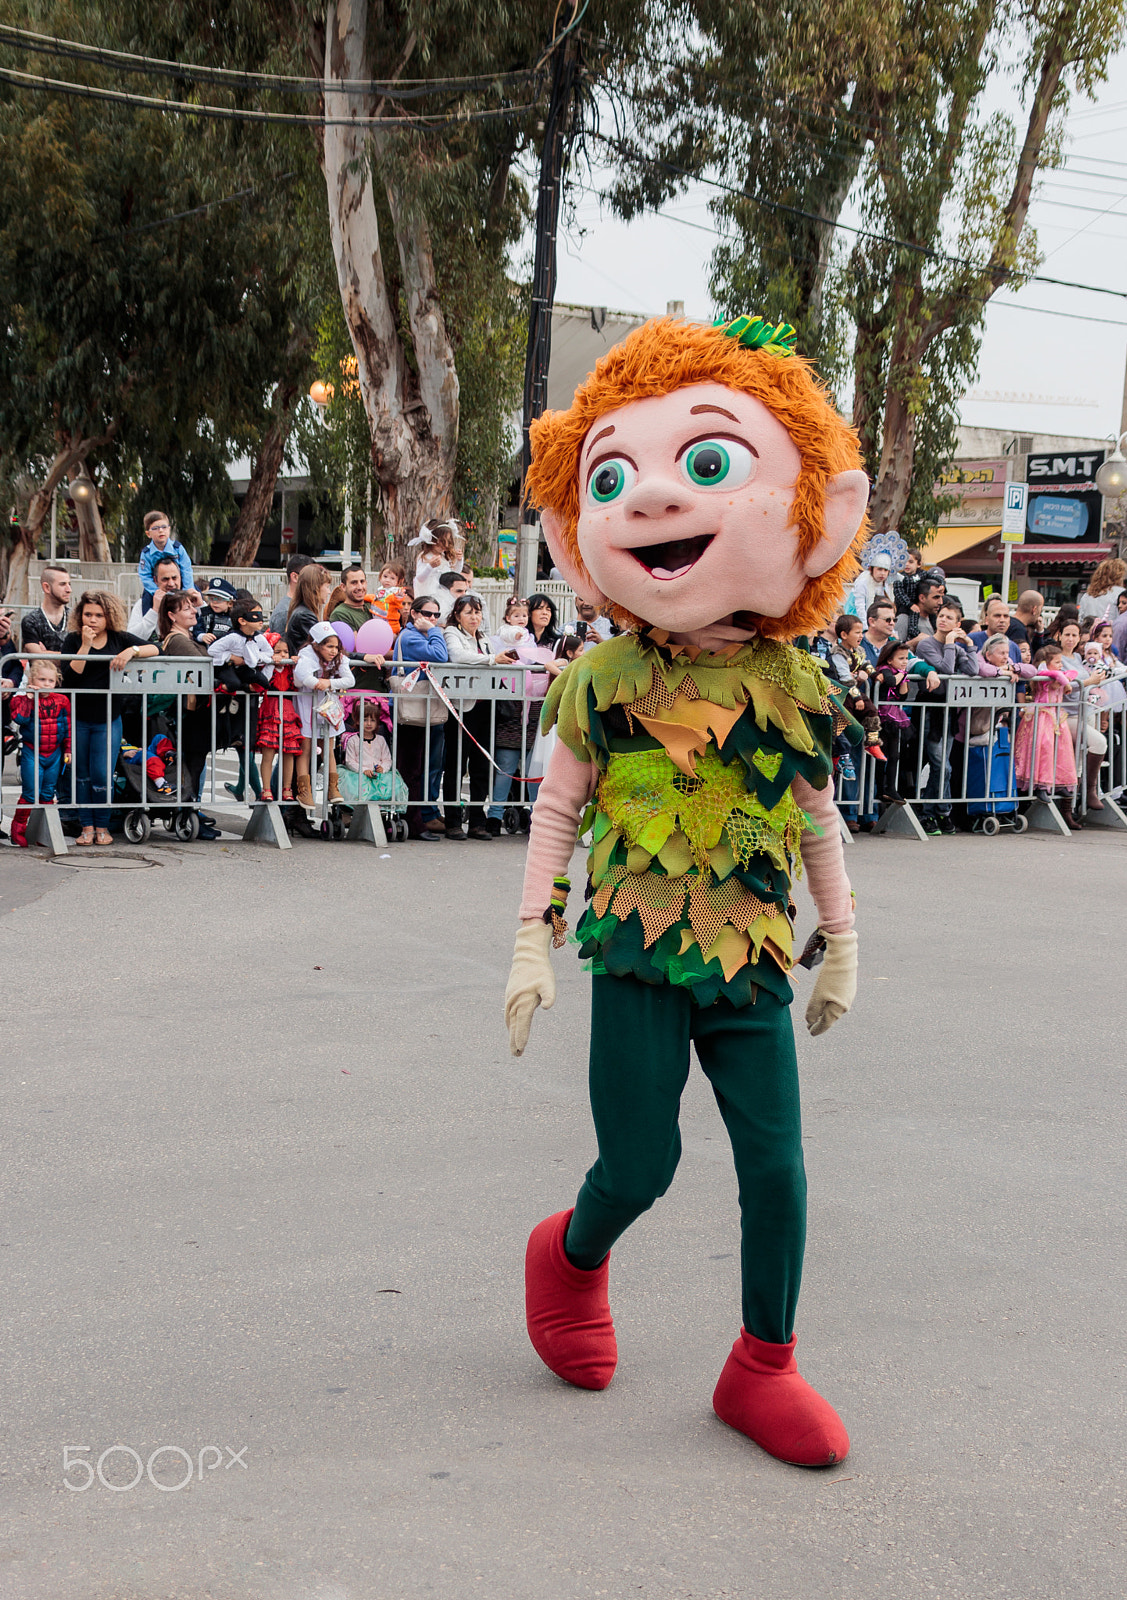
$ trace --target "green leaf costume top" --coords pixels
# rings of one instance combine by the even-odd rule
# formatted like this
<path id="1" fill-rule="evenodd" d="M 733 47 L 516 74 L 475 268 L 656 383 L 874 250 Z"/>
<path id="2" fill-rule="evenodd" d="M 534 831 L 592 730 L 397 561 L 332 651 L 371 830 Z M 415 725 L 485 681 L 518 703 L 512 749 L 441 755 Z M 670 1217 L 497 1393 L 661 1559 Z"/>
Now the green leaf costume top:
<path id="1" fill-rule="evenodd" d="M 751 1003 L 759 986 L 787 1002 L 791 993 L 785 975 L 793 960 L 791 881 L 801 873 L 800 834 L 813 825 L 790 792 L 796 775 L 820 790 L 832 779 L 831 739 L 844 728 L 861 733 L 839 704 L 818 662 L 793 646 L 761 638 L 722 652 L 697 652 L 670 645 L 658 630 L 615 637 L 579 658 L 553 684 L 544 703 L 543 728 L 552 728 L 577 758 L 599 766 L 597 794 L 582 826 L 592 828 L 588 862 L 590 903 L 577 926 L 583 956 L 592 958 L 594 971 L 687 987 L 701 1006 L 724 994 L 737 1007 Z"/>

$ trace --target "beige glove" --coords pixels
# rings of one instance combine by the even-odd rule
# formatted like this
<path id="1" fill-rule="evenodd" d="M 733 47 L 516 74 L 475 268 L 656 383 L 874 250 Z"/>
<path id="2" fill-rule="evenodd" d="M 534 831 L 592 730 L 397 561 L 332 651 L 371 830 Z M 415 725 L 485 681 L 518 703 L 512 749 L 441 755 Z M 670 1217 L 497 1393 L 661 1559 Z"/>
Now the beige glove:
<path id="1" fill-rule="evenodd" d="M 523 924 L 516 934 L 513 959 L 505 994 L 505 1021 L 509 1030 L 511 1054 L 519 1057 L 527 1046 L 533 1014 L 538 1005 L 549 1010 L 556 999 L 556 983 L 549 955 L 553 933 L 550 924 L 538 921 Z"/>
<path id="2" fill-rule="evenodd" d="M 826 1032 L 833 1023 L 850 1010 L 857 990 L 857 934 L 852 931 L 844 934 L 822 933 L 826 943 L 824 959 L 818 968 L 816 982 L 805 1012 L 805 1018 L 810 1034 L 816 1036 Z"/>

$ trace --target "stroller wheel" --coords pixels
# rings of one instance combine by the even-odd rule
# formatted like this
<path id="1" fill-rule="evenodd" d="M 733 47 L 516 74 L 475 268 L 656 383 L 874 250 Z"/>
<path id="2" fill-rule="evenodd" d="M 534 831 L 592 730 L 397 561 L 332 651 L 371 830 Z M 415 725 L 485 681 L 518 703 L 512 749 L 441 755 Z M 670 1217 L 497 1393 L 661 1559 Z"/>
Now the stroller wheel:
<path id="1" fill-rule="evenodd" d="M 170 834 L 174 832 L 176 821 L 176 813 L 170 812 L 165 814 L 162 820 L 165 830 Z"/>
<path id="2" fill-rule="evenodd" d="M 147 812 L 140 810 L 126 812 L 123 823 L 123 832 L 126 839 L 133 844 L 142 844 L 149 838 L 151 830 L 151 823 Z"/>
<path id="3" fill-rule="evenodd" d="M 1015 813 L 1013 820 L 1013 828 L 1015 832 L 1020 834 L 1026 832 L 1028 828 L 1028 818 L 1023 814 L 1019 813 Z"/>
<path id="4" fill-rule="evenodd" d="M 985 835 L 993 837 L 1000 833 L 1001 825 L 999 820 L 996 816 L 990 815 L 982 819 L 982 831 Z"/>
<path id="5" fill-rule="evenodd" d="M 319 827 L 320 837 L 327 840 L 333 837 L 333 826 L 331 820 L 325 819 L 320 823 Z"/>
<path id="6" fill-rule="evenodd" d="M 183 842 L 192 842 L 197 838 L 200 826 L 198 817 L 195 811 L 184 807 L 175 814 L 173 829 L 177 838 Z"/>
<path id="7" fill-rule="evenodd" d="M 406 842 L 409 837 L 409 828 L 405 818 L 401 817 L 397 819 L 397 837 L 400 842 Z"/>

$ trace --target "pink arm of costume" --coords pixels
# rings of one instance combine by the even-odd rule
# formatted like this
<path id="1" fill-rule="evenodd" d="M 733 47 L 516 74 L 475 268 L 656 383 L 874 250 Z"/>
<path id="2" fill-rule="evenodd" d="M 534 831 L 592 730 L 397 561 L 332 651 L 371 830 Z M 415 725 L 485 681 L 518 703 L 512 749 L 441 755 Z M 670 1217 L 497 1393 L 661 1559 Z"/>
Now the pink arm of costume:
<path id="1" fill-rule="evenodd" d="M 803 833 L 801 847 L 807 882 L 818 912 L 819 926 L 826 933 L 845 933 L 853 929 L 854 919 L 850 884 L 845 870 L 841 835 L 832 782 L 827 782 L 826 787 L 818 791 L 796 775 L 792 785 L 793 798 L 822 830 L 821 836 L 809 831 Z"/>
<path id="2" fill-rule="evenodd" d="M 533 810 L 522 897 L 519 915 L 522 921 L 541 919 L 550 902 L 554 877 L 566 875 L 576 844 L 580 818 L 597 785 L 599 771 L 595 764 L 578 760 L 561 740 L 557 740 Z"/>

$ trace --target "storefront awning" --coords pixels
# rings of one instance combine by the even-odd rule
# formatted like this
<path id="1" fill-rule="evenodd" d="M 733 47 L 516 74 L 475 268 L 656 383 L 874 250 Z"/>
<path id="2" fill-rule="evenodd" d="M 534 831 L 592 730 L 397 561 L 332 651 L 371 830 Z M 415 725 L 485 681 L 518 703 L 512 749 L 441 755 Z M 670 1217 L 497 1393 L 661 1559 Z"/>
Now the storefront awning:
<path id="1" fill-rule="evenodd" d="M 921 552 L 921 563 L 924 567 L 938 565 L 956 557 L 978 544 L 1000 534 L 1000 524 L 993 524 L 935 529 L 931 539 Z"/>
<path id="2" fill-rule="evenodd" d="M 1113 554 L 1113 546 L 1109 543 L 1068 547 L 1053 545 L 1013 545 L 1013 560 L 1024 562 L 1034 561 L 1040 564 L 1089 564 L 1096 563 Z"/>

